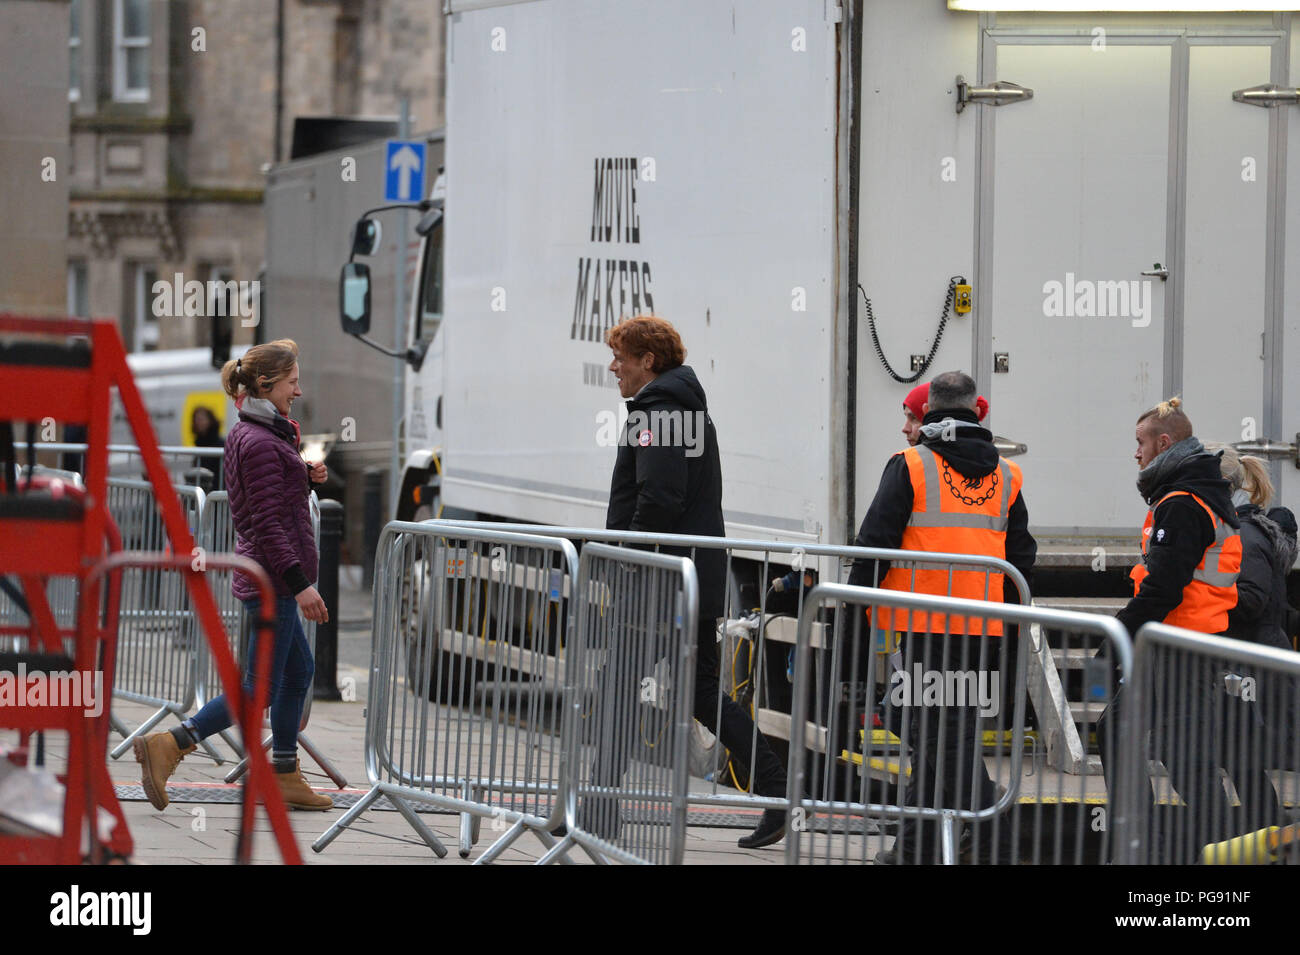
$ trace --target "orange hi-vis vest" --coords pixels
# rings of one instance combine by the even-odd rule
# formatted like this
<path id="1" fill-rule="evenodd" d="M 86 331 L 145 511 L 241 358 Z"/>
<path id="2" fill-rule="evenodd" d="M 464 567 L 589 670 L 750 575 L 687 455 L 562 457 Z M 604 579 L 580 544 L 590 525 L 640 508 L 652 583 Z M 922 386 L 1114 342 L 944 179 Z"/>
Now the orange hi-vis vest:
<path id="1" fill-rule="evenodd" d="M 1009 510 L 1018 497 L 1024 480 L 1018 465 L 1000 458 L 998 468 L 972 485 L 938 453 L 922 445 L 903 450 L 913 490 L 913 509 L 900 546 L 904 550 L 980 555 L 1004 559 Z M 880 584 L 881 588 L 1002 603 L 1003 574 L 972 569 L 964 570 L 921 565 L 900 566 L 895 562 Z M 884 631 L 1002 635 L 1002 621 L 987 619 L 876 607 L 876 625 Z"/>
<path id="2" fill-rule="evenodd" d="M 1183 590 L 1182 601 L 1164 618 L 1163 623 L 1207 634 L 1220 634 L 1228 628 L 1228 612 L 1237 604 L 1236 582 L 1241 568 L 1242 548 L 1240 535 L 1225 522 L 1195 494 L 1187 491 L 1173 491 L 1164 496 L 1149 509 L 1143 528 L 1141 547 L 1143 561 L 1132 569 L 1130 575 L 1134 583 L 1134 596 L 1139 593 L 1142 582 L 1149 574 L 1145 564 L 1154 523 L 1154 513 L 1160 504 L 1172 497 L 1183 495 L 1190 496 L 1208 515 L 1214 527 L 1215 539 L 1206 549 L 1192 579 Z"/>

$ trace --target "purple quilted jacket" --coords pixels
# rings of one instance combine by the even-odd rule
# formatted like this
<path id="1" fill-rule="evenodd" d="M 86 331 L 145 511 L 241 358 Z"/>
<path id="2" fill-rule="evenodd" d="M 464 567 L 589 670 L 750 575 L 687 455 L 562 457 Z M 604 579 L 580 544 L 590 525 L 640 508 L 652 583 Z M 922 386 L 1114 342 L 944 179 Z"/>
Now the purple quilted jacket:
<path id="1" fill-rule="evenodd" d="M 308 468 L 298 452 L 296 430 L 289 419 L 274 413 L 266 414 L 271 404 L 264 400 L 245 401 L 238 420 L 225 440 L 225 471 L 231 511 L 237 537 L 236 554 L 253 559 L 267 571 L 277 596 L 292 596 L 318 578 L 318 556 L 313 535 L 309 504 L 310 488 Z M 232 592 L 240 601 L 256 597 L 261 593 L 253 579 L 237 571 L 233 575 Z"/>

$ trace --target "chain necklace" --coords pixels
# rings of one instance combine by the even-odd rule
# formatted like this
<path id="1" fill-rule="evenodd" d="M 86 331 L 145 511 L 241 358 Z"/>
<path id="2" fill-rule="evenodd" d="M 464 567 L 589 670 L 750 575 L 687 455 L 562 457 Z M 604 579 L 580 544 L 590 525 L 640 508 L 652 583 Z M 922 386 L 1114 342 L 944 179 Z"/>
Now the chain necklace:
<path id="1" fill-rule="evenodd" d="M 997 490 L 998 484 L 998 473 L 995 469 L 990 475 L 991 481 L 987 492 L 981 498 L 975 498 L 968 496 L 957 489 L 953 482 L 950 466 L 948 462 L 943 460 L 943 479 L 952 495 L 968 506 L 979 506 L 990 500 Z M 977 487 L 984 482 L 980 479 L 965 479 L 968 486 Z"/>

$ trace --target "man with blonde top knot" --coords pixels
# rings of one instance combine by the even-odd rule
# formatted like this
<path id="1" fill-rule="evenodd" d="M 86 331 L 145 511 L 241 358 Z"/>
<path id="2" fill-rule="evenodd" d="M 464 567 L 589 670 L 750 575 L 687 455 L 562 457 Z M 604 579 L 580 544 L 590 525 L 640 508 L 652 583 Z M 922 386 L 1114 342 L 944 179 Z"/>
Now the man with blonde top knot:
<path id="1" fill-rule="evenodd" d="M 1131 572 L 1135 594 L 1116 616 L 1133 635 L 1147 622 L 1159 622 L 1208 634 L 1222 634 L 1229 628 L 1229 614 L 1237 604 L 1237 583 L 1242 553 L 1239 523 L 1228 482 L 1221 475 L 1219 455 L 1208 452 L 1197 438 L 1177 396 L 1143 413 L 1136 422 L 1137 489 L 1150 508 L 1141 534 L 1141 561 Z M 1215 729 L 1205 717 L 1212 710 L 1214 674 L 1192 665 L 1156 677 L 1154 707 L 1157 742 L 1174 786 L 1185 803 L 1194 834 L 1169 847 L 1177 857 L 1161 861 L 1189 862 L 1191 857 L 1181 856 L 1198 840 L 1203 844 L 1216 839 L 1227 818 L 1227 808 L 1213 755 L 1219 749 L 1211 737 Z M 1097 736 L 1108 788 L 1113 795 L 1113 757 L 1126 699 L 1121 686 L 1097 724 Z"/>

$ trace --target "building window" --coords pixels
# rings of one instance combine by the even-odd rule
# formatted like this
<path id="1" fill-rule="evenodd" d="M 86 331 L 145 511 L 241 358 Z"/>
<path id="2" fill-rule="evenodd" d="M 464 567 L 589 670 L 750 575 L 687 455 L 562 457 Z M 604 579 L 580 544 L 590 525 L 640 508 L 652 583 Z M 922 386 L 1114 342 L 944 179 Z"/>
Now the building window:
<path id="1" fill-rule="evenodd" d="M 69 38 L 69 100 L 75 102 L 80 100 L 81 74 L 81 9 L 80 0 L 71 0 L 70 10 L 71 22 Z"/>
<path id="2" fill-rule="evenodd" d="M 89 317 L 87 273 L 86 263 L 82 261 L 69 261 L 67 272 L 67 312 L 68 316 Z"/>
<path id="3" fill-rule="evenodd" d="M 113 55 L 114 99 L 129 102 L 143 102 L 149 99 L 150 18 L 149 13 L 149 0 L 114 0 L 114 42 Z"/>
<path id="4" fill-rule="evenodd" d="M 152 307 L 154 299 L 153 287 L 158 278 L 155 266 L 141 263 L 134 266 L 133 311 L 133 351 L 139 352 L 157 350 L 159 342 L 159 320 Z"/>
<path id="5" fill-rule="evenodd" d="M 421 278 L 422 286 L 420 293 L 420 308 L 417 315 L 416 339 L 431 339 L 436 335 L 442 318 L 443 267 L 442 236 L 443 230 L 440 225 L 428 235 L 425 247 L 425 254 Z"/>
<path id="6" fill-rule="evenodd" d="M 223 355 L 228 358 L 231 345 L 234 317 L 240 314 L 239 310 L 244 304 L 240 298 L 239 286 L 234 279 L 233 270 L 226 266 L 209 263 L 200 263 L 199 269 L 205 292 L 203 317 L 195 331 L 194 345 L 199 346 L 210 346 L 215 355 Z"/>

